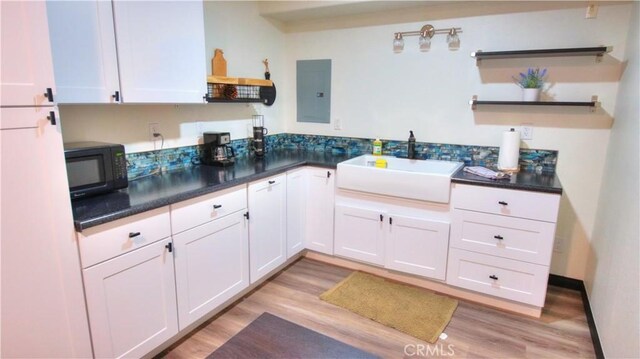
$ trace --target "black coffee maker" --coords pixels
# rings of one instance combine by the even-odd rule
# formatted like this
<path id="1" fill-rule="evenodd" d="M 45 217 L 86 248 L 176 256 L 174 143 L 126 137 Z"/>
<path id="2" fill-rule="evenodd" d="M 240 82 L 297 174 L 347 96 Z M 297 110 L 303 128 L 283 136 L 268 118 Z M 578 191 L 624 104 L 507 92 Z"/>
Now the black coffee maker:
<path id="1" fill-rule="evenodd" d="M 263 115 L 254 115 L 252 119 L 253 129 L 253 139 L 252 148 L 254 152 L 255 156 L 260 157 L 264 156 L 266 149 L 264 136 L 268 134 L 268 130 L 264 126 L 264 119 Z"/>
<path id="2" fill-rule="evenodd" d="M 226 132 L 203 132 L 204 150 L 202 159 L 202 163 L 209 165 L 225 167 L 233 165 L 235 160 L 235 154 L 233 149 L 231 146 L 227 146 L 230 142 L 230 133 Z"/>

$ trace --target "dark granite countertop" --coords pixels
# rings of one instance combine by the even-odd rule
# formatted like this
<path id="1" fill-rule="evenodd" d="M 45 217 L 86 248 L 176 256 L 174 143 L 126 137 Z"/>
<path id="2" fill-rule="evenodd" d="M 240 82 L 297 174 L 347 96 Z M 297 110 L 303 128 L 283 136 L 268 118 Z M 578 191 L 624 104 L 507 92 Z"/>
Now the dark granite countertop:
<path id="1" fill-rule="evenodd" d="M 493 187 L 509 189 L 533 191 L 558 194 L 562 194 L 562 186 L 556 174 L 541 174 L 530 172 L 519 172 L 513 175 L 508 179 L 492 180 L 466 172 L 462 168 L 452 176 L 452 182 L 457 183 Z"/>
<path id="2" fill-rule="evenodd" d="M 220 190 L 278 174 L 297 167 L 308 165 L 335 169 L 338 163 L 356 155 L 334 155 L 330 153 L 292 150 L 278 150 L 268 153 L 263 159 L 257 159 L 252 156 L 238 157 L 234 165 L 224 168 L 201 165 L 137 179 L 129 182 L 129 187 L 120 191 L 72 201 L 74 224 L 77 231 L 81 231 L 88 228 L 185 200 Z"/>
<path id="3" fill-rule="evenodd" d="M 142 178 L 130 181 L 127 189 L 93 197 L 72 201 L 74 224 L 78 232 L 105 223 L 217 191 L 282 173 L 297 167 L 308 165 L 327 168 L 336 168 L 338 163 L 358 155 L 337 155 L 330 153 L 294 150 L 278 150 L 268 153 L 262 160 L 251 156 L 239 157 L 233 166 L 224 168 L 201 165 Z M 465 172 L 461 169 L 452 177 L 452 182 L 475 185 L 562 194 L 562 187 L 556 175 L 540 174 L 525 172 L 517 173 L 508 180 L 491 180 Z"/>

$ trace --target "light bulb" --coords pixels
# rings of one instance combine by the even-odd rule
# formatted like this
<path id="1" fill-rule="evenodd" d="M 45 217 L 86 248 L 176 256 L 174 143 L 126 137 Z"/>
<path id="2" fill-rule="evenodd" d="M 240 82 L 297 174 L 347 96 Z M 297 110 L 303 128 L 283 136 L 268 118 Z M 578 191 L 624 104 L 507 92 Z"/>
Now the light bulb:
<path id="1" fill-rule="evenodd" d="M 396 33 L 395 36 L 393 43 L 393 48 L 394 52 L 398 53 L 403 51 L 404 45 L 404 41 L 401 33 Z"/>
<path id="2" fill-rule="evenodd" d="M 431 39 L 427 34 L 423 33 L 419 38 L 419 47 L 420 51 L 430 51 Z"/>
<path id="3" fill-rule="evenodd" d="M 447 40 L 448 46 L 450 50 L 458 50 L 460 47 L 460 41 L 459 37 L 455 28 L 451 28 L 447 36 Z"/>

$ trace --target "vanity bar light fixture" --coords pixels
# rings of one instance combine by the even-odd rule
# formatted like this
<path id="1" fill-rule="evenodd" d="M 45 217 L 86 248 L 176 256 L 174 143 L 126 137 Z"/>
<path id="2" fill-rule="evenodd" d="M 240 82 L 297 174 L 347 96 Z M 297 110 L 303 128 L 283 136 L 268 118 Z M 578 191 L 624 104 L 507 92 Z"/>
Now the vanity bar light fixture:
<path id="1" fill-rule="evenodd" d="M 404 47 L 404 36 L 414 36 L 419 35 L 419 47 L 421 51 L 429 51 L 431 44 L 431 38 L 437 34 L 447 34 L 447 42 L 450 50 L 458 50 L 460 46 L 460 40 L 458 34 L 462 32 L 461 28 L 456 27 L 445 29 L 435 29 L 431 24 L 424 25 L 419 31 L 396 32 L 394 36 L 393 46 L 394 52 L 398 53 L 403 51 Z"/>

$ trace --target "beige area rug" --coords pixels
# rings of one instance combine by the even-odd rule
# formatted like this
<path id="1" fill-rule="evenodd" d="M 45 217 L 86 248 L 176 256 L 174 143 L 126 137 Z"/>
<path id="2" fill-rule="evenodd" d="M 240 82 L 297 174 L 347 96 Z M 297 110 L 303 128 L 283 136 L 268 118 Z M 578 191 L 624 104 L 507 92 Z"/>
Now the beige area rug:
<path id="1" fill-rule="evenodd" d="M 356 271 L 332 288 L 320 295 L 320 299 L 349 310 L 355 313 L 428 342 L 435 343 L 442 332 L 449 322 L 458 304 L 457 300 L 434 294 L 426 290 L 392 281 L 366 273 Z"/>

